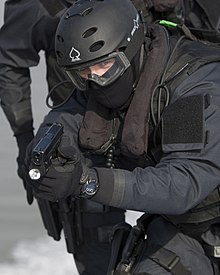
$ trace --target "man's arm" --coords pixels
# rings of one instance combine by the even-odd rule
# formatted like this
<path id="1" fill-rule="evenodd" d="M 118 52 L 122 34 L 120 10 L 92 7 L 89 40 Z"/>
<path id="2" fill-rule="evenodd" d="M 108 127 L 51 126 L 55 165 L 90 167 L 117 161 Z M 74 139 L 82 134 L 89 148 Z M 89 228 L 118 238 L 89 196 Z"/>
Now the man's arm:
<path id="1" fill-rule="evenodd" d="M 188 132 L 191 129 L 194 137 L 200 137 L 200 133 L 203 132 L 203 141 L 199 144 L 196 139 L 190 141 L 186 135 L 185 128 L 182 128 L 182 134 L 178 138 L 184 138 L 182 143 L 166 143 L 162 144 L 163 152 L 163 156 L 160 161 L 155 167 L 137 168 L 131 172 L 125 170 L 117 169 L 96 168 L 98 175 L 100 185 L 99 190 L 92 200 L 112 206 L 126 209 L 130 209 L 150 213 L 175 215 L 184 213 L 198 204 L 204 199 L 219 185 L 220 165 L 220 132 L 219 128 L 220 114 L 220 98 L 219 91 L 220 83 L 219 79 L 220 63 L 205 65 L 177 88 L 171 102 L 175 106 L 180 99 L 192 96 L 201 96 L 210 95 L 210 104 L 205 103 L 201 122 L 198 117 L 194 117 L 194 121 L 199 127 L 197 129 L 188 128 Z M 193 106 L 190 115 L 194 115 L 197 107 Z M 183 115 L 183 110 L 179 109 L 179 115 Z M 192 120 L 187 120 L 189 127 Z M 176 115 L 173 119 L 177 119 Z"/>
<path id="2" fill-rule="evenodd" d="M 5 5 L 4 24 L 0 31 L 0 57 L 1 61 L 0 70 L 0 91 L 1 105 L 6 116 L 15 135 L 16 136 L 26 132 L 33 132 L 33 126 L 30 97 L 30 86 L 31 82 L 29 68 L 38 64 L 39 60 L 39 56 L 37 51 L 32 44 L 32 31 L 36 18 L 37 13 L 31 1 L 27 5 L 27 1 L 6 1 Z"/>
<path id="3" fill-rule="evenodd" d="M 44 21 L 47 15 L 39 1 L 31 1 L 6 1 L 5 5 L 4 24 L 0 30 L 0 58 L 1 62 L 0 69 L 0 91 L 1 105 L 5 114 L 16 137 L 24 133 L 33 131 L 33 121 L 31 108 L 30 89 L 31 80 L 29 68 L 35 66 L 39 63 L 39 50 L 46 48 L 45 31 L 41 22 Z M 38 26 L 41 26 L 41 35 L 39 32 Z"/>
<path id="4" fill-rule="evenodd" d="M 9 122 L 17 142 L 19 151 L 17 160 L 18 164 L 18 175 L 23 178 L 21 166 L 22 166 L 27 146 L 34 136 L 33 129 L 33 121 L 31 101 L 31 84 L 30 67 L 36 66 L 39 62 L 39 53 L 41 49 L 47 53 L 53 50 L 53 40 L 54 34 L 59 18 L 50 15 L 39 1 L 32 0 L 28 1 L 21 0 L 21 1 L 5 1 L 4 25 L 0 28 L 0 98 L 2 108 Z"/>

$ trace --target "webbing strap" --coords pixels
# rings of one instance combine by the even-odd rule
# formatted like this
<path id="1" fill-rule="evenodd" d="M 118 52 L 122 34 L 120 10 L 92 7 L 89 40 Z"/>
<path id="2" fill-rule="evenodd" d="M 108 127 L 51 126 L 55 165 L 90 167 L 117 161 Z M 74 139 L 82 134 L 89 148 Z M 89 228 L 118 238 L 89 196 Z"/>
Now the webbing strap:
<path id="1" fill-rule="evenodd" d="M 215 275 L 220 275 L 220 246 L 214 246 L 203 243 L 202 244 L 202 245 L 206 255 L 209 257 L 212 263 L 213 269 Z"/>
<path id="2" fill-rule="evenodd" d="M 172 274 L 175 275 L 189 275 L 192 273 L 186 269 L 181 262 L 181 260 L 179 256 L 178 256 L 173 252 L 167 249 L 160 247 L 159 248 L 155 245 L 151 245 L 151 248 L 155 250 L 154 251 L 156 250 L 156 252 L 154 252 L 149 256 L 148 257 L 168 271 Z"/>
<path id="3" fill-rule="evenodd" d="M 220 261 L 218 260 L 213 260 L 212 258 L 211 262 L 212 260 L 213 271 L 214 269 L 214 275 L 220 275 Z"/>
<path id="4" fill-rule="evenodd" d="M 133 38 L 132 38 L 124 52 L 129 61 L 131 62 L 137 52 L 141 47 L 141 46 L 144 42 L 145 39 L 144 30 L 143 24 L 141 24 L 135 32 Z"/>

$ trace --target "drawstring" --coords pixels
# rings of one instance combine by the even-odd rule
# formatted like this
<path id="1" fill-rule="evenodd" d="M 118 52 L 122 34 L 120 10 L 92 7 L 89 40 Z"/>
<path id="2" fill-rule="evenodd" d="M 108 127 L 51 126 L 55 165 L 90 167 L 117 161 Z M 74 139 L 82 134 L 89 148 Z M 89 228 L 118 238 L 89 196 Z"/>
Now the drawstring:
<path id="1" fill-rule="evenodd" d="M 54 106 L 49 103 L 49 99 L 50 99 L 52 93 L 59 87 L 64 84 L 68 83 L 72 84 L 72 81 L 66 80 L 64 81 L 62 81 L 55 85 L 49 92 L 46 98 L 46 103 L 47 107 L 51 108 L 49 109 L 54 109 L 60 107 L 66 103 L 72 95 L 75 90 L 75 88 L 74 86 L 72 90 L 65 100 L 61 103 L 55 106 Z"/>
<path id="2" fill-rule="evenodd" d="M 172 52 L 171 53 L 167 63 L 159 84 L 154 88 L 151 99 L 151 115 L 155 128 L 160 121 L 161 115 L 165 107 L 168 106 L 170 99 L 170 93 L 168 87 L 166 86 L 165 77 L 170 65 L 171 61 L 178 46 L 185 36 L 181 36 L 178 40 Z M 155 117 L 154 104 L 154 100 L 157 90 L 160 90 L 158 91 L 157 106 L 157 118 Z M 165 93 L 165 103 L 162 109 L 161 106 L 161 100 L 163 92 Z"/>

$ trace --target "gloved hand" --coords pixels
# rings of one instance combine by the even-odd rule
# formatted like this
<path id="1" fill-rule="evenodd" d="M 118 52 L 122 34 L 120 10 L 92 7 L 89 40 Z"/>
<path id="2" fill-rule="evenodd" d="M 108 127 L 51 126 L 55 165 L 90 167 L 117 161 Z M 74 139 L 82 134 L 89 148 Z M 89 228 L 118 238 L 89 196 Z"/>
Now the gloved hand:
<path id="1" fill-rule="evenodd" d="M 26 153 L 26 149 L 28 145 L 34 137 L 33 131 L 30 131 L 16 136 L 16 139 L 18 147 L 18 152 L 17 163 L 18 167 L 17 172 L 18 175 L 22 180 L 24 188 L 26 191 L 26 195 L 28 204 L 31 205 L 33 201 L 33 196 L 32 189 L 27 184 L 25 180 L 25 176 L 23 172 L 23 167 Z"/>
<path id="2" fill-rule="evenodd" d="M 68 137 L 63 136 L 62 140 L 58 148 L 57 158 L 51 160 L 51 164 L 48 171 L 40 179 L 36 180 L 31 180 L 26 170 L 26 178 L 29 185 L 33 188 L 35 196 L 46 200 L 53 201 L 61 200 L 73 195 L 77 196 L 80 192 L 80 179 L 82 175 L 83 171 L 83 166 L 79 155 L 74 148 L 70 145 Z M 26 161 L 26 167 L 30 167 L 30 156 L 27 156 Z M 30 151 L 30 148 L 27 149 Z"/>

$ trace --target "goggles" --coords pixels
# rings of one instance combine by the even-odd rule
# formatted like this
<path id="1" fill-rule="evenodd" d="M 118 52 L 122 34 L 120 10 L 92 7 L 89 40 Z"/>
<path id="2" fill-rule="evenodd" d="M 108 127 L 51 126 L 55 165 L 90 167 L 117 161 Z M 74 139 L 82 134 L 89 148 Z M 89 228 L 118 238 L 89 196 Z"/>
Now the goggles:
<path id="1" fill-rule="evenodd" d="M 84 91 L 88 89 L 88 82 L 91 81 L 103 87 L 107 86 L 111 84 L 117 80 L 131 65 L 126 55 L 122 52 L 114 52 L 105 57 L 86 64 L 87 65 L 71 68 L 66 68 L 65 70 L 70 79 L 79 90 Z"/>

